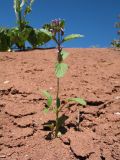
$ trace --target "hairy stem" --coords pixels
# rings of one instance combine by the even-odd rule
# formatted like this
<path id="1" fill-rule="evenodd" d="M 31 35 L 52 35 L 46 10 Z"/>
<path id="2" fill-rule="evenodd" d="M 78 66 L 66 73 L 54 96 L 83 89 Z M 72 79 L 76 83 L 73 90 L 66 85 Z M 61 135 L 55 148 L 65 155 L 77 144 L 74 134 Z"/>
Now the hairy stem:
<path id="1" fill-rule="evenodd" d="M 20 8 L 20 3 L 19 1 L 19 5 L 18 18 L 18 23 L 17 21 L 19 30 L 21 33 L 24 28 L 22 21 L 23 20 L 22 15 L 22 10 Z M 25 50 L 25 44 L 24 42 L 21 48 L 20 46 L 21 49 Z"/>
<path id="2" fill-rule="evenodd" d="M 58 125 L 59 121 L 58 123 L 59 117 L 59 109 L 56 104 L 56 123 L 55 136 L 56 138 L 58 136 L 59 128 L 59 123 Z M 58 33 L 58 57 L 57 60 L 59 64 L 60 62 L 60 54 L 61 50 L 60 43 L 60 33 Z M 59 98 L 59 92 L 60 84 L 60 80 L 61 79 L 57 78 L 57 90 L 56 101 L 56 103 Z"/>
<path id="3" fill-rule="evenodd" d="M 22 18 L 21 11 L 19 11 L 18 14 L 18 26 L 20 31 L 22 31 Z"/>
<path id="4" fill-rule="evenodd" d="M 55 135 L 55 139 L 58 135 L 59 129 L 59 123 L 58 125 L 59 121 L 58 123 L 59 116 L 59 112 L 60 111 L 56 110 L 56 124 Z"/>
<path id="5" fill-rule="evenodd" d="M 56 99 L 60 98 L 59 97 L 59 90 L 60 80 L 61 79 L 57 78 L 57 94 Z"/>
<path id="6" fill-rule="evenodd" d="M 59 124 L 58 120 L 59 116 L 59 111 L 57 105 L 56 106 L 56 126 L 55 133 L 55 137 L 57 137 L 59 131 L 58 122 Z M 59 78 L 57 78 L 57 89 L 56 102 L 58 100 L 59 96 Z"/>

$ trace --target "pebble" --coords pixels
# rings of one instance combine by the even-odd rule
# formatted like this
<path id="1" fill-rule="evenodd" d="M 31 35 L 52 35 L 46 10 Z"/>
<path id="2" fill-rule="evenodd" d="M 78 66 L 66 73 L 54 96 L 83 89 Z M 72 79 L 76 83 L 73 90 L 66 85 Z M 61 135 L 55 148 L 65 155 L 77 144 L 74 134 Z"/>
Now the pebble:
<path id="1" fill-rule="evenodd" d="M 113 113 L 116 115 L 120 115 L 120 112 L 115 112 L 117 113 Z"/>
<path id="2" fill-rule="evenodd" d="M 4 84 L 7 84 L 11 81 L 4 81 Z"/>

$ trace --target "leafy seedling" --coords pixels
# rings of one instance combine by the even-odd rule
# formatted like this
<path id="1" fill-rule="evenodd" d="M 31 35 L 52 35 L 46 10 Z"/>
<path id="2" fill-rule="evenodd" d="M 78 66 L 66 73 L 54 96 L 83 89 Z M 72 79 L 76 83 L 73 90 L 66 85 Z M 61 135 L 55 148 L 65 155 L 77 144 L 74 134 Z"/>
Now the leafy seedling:
<path id="1" fill-rule="evenodd" d="M 60 78 L 64 77 L 68 69 L 68 65 L 63 61 L 69 56 L 69 53 L 63 50 L 62 46 L 61 46 L 64 42 L 77 38 L 83 37 L 83 35 L 77 34 L 72 34 L 65 37 L 64 36 L 64 30 L 65 22 L 64 20 L 56 19 L 57 20 L 53 20 L 50 24 L 43 25 L 45 26 L 43 28 L 48 30 L 51 34 L 52 32 L 52 39 L 56 42 L 57 46 L 57 61 L 55 67 L 55 73 L 57 80 L 56 98 L 56 102 L 55 106 L 53 106 L 52 99 L 53 99 L 51 95 L 48 91 L 43 91 L 43 95 L 47 98 L 47 103 L 46 103 L 44 111 L 46 112 L 50 111 L 50 110 L 54 112 L 56 116 L 55 122 L 54 126 L 52 123 L 52 132 L 54 132 L 54 134 L 55 138 L 60 136 L 61 135 L 60 131 L 60 127 L 63 126 L 65 121 L 67 117 L 63 114 L 63 115 L 60 114 L 64 106 L 62 105 L 61 104 L 61 100 L 59 95 L 60 89 Z M 66 102 L 74 102 L 81 105 L 85 106 L 86 104 L 85 100 L 80 98 L 70 98 L 66 100 L 68 101 Z M 79 119 L 78 120 L 79 122 Z M 51 125 L 50 126 L 51 128 Z"/>

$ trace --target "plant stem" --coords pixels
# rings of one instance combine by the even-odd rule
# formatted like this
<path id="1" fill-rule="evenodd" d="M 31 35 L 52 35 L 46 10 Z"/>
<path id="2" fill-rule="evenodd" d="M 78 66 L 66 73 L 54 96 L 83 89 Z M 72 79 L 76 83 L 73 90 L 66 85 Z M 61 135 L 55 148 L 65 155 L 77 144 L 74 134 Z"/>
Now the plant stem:
<path id="1" fill-rule="evenodd" d="M 21 11 L 19 11 L 18 14 L 18 19 L 19 17 L 18 22 L 18 26 L 20 31 L 22 31 L 22 22 Z"/>
<path id="2" fill-rule="evenodd" d="M 59 120 L 58 122 L 59 118 L 59 110 L 56 104 L 56 123 L 55 136 L 56 138 L 58 136 L 59 128 Z M 60 43 L 60 34 L 58 31 L 58 57 L 57 60 L 59 64 L 60 62 L 60 54 L 61 50 Z M 59 99 L 59 92 L 60 84 L 60 80 L 61 79 L 57 78 L 57 89 L 56 102 L 57 104 L 57 100 Z"/>
<path id="3" fill-rule="evenodd" d="M 59 124 L 58 126 L 59 121 L 58 123 L 59 113 L 58 108 L 56 104 L 56 125 L 55 133 L 55 137 L 57 137 L 59 129 Z M 57 104 L 57 101 L 59 97 L 59 78 L 57 78 L 57 91 L 56 102 Z"/>
<path id="4" fill-rule="evenodd" d="M 21 31 L 25 28 L 24 27 L 22 23 L 22 18 L 23 20 L 22 15 L 22 10 L 20 8 L 20 2 L 19 0 L 19 5 L 18 18 L 18 27 L 20 32 L 23 32 Z M 24 42 L 21 48 L 20 46 L 20 49 L 25 50 L 25 44 Z"/>
<path id="5" fill-rule="evenodd" d="M 59 121 L 58 122 L 59 118 L 59 112 L 57 108 L 56 111 L 56 124 L 55 135 L 55 139 L 58 135 L 59 129 L 59 123 L 58 125 Z"/>
<path id="6" fill-rule="evenodd" d="M 61 79 L 57 78 L 57 94 L 56 99 L 60 98 L 59 97 L 59 90 L 60 80 Z"/>
<path id="7" fill-rule="evenodd" d="M 20 5 L 20 0 L 19 0 L 17 4 L 17 9 L 16 7 L 17 12 L 16 17 L 17 15 L 17 22 L 19 30 L 22 31 L 22 13 Z"/>

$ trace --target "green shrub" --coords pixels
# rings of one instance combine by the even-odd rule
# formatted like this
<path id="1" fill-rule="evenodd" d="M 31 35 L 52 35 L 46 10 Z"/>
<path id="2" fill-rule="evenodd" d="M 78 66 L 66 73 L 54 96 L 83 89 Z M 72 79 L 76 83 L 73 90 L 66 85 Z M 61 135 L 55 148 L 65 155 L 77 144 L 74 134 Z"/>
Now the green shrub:
<path id="1" fill-rule="evenodd" d="M 9 33 L 9 29 L 5 28 L 0 28 L 0 51 L 8 51 L 10 48 L 10 38 L 8 34 Z"/>

